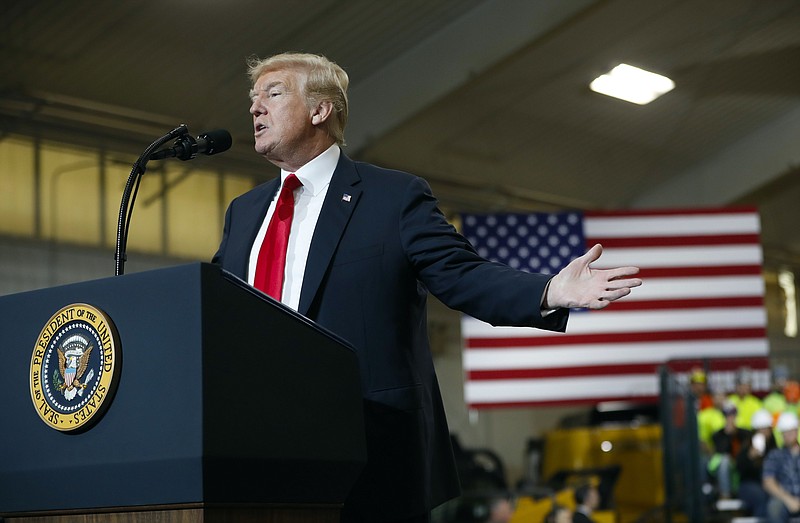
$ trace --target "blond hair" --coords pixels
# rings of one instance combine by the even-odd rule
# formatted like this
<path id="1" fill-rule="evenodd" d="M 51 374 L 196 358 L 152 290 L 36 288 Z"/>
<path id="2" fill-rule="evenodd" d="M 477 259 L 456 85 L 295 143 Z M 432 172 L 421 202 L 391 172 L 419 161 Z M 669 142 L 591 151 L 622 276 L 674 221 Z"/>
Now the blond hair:
<path id="1" fill-rule="evenodd" d="M 305 73 L 305 83 L 303 91 L 303 95 L 309 108 L 313 108 L 322 102 L 331 102 L 333 109 L 333 117 L 326 121 L 328 134 L 341 146 L 345 145 L 344 132 L 348 116 L 348 109 L 347 90 L 349 83 L 349 78 L 347 74 L 340 66 L 323 56 L 304 53 L 283 53 L 263 59 L 255 57 L 248 60 L 248 72 L 253 86 L 264 73 L 279 70 L 293 70 Z"/>

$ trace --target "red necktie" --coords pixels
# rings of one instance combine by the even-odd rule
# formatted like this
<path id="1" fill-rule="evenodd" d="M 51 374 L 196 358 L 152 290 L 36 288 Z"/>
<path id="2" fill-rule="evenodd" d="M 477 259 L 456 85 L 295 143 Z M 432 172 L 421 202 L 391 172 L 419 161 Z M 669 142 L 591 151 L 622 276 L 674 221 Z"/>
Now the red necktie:
<path id="1" fill-rule="evenodd" d="M 303 185 L 294 174 L 290 174 L 285 180 L 279 196 L 263 242 L 259 252 L 254 281 L 254 287 L 268 294 L 277 300 L 281 301 L 284 277 L 287 246 L 294 212 L 294 190 Z"/>

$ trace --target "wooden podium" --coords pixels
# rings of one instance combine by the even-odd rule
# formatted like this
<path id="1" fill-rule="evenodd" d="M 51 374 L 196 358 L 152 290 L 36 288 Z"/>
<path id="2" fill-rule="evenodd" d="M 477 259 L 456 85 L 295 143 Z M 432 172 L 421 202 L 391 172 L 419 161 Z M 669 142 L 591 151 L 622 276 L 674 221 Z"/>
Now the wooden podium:
<path id="1" fill-rule="evenodd" d="M 0 431 L 0 515 L 8 522 L 243 522 L 338 522 L 339 511 L 366 460 L 362 407 L 356 355 L 345 342 L 213 265 L 199 263 L 0 297 L 0 347 L 5 389 L 0 401 L 4 429 Z M 121 355 L 118 386 L 103 416 L 81 432 L 65 432 L 49 426 L 38 414 L 32 390 L 32 356 L 43 329 L 56 311 L 74 303 L 89 304 L 104 312 L 117 328 Z"/>

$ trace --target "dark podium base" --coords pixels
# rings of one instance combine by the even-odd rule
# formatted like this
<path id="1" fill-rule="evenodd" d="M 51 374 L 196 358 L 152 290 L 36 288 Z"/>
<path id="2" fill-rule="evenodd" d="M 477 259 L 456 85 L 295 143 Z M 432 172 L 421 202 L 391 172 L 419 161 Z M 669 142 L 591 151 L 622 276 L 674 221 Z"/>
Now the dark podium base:
<path id="1" fill-rule="evenodd" d="M 340 506 L 278 505 L 251 507 L 223 506 L 207 506 L 192 504 L 183 506 L 159 506 L 112 510 L 104 512 L 82 513 L 71 512 L 67 513 L 43 513 L 5 517 L 4 523 L 340 523 Z"/>
<path id="2" fill-rule="evenodd" d="M 354 350 L 334 335 L 211 264 L 187 265 L 0 297 L 0 347 L 4 392 L 0 400 L 0 520 L 21 523 L 211 522 L 338 523 L 338 514 L 367 459 L 358 361 Z M 124 354 L 118 389 L 110 406 L 96 425 L 81 433 L 65 434 L 46 425 L 36 411 L 41 408 L 31 400 L 31 360 L 45 322 L 65 305 L 86 303 L 104 311 L 116 324 Z M 55 340 L 46 346 L 55 351 Z"/>

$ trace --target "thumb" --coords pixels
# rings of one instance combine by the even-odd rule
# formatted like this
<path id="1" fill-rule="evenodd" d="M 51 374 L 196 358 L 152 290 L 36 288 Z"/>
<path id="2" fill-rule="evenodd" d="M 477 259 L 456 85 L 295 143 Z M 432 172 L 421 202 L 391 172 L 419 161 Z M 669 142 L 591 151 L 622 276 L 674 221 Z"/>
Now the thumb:
<path id="1" fill-rule="evenodd" d="M 601 244 L 596 244 L 590 249 L 581 257 L 585 259 L 587 265 L 592 263 L 596 261 L 601 255 L 603 251 L 603 248 Z"/>

